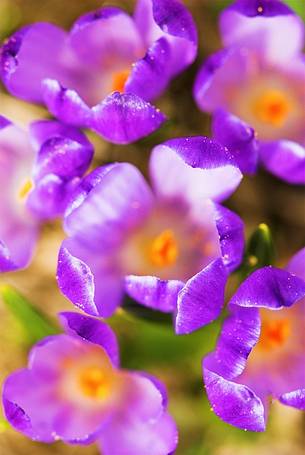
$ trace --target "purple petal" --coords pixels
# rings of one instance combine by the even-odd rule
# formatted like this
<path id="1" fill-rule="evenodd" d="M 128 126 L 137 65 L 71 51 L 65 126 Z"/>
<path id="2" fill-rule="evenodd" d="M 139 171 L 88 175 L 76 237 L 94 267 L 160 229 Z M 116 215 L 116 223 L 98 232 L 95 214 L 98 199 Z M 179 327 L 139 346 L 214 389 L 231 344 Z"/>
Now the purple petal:
<path id="1" fill-rule="evenodd" d="M 133 142 L 150 134 L 161 126 L 165 120 L 165 116 L 157 109 L 153 106 L 136 95 L 129 93 L 123 93 L 115 92 L 110 95 L 101 103 L 92 109 L 92 118 L 90 125 L 95 131 L 111 142 L 119 144 L 125 144 Z"/>
<path id="2" fill-rule="evenodd" d="M 49 420 L 53 410 L 47 390 L 43 390 L 39 381 L 29 370 L 25 369 L 11 374 L 5 381 L 3 389 L 3 406 L 6 418 L 13 427 L 18 431 L 24 434 L 32 439 L 49 443 L 54 441 L 53 429 Z M 43 407 L 44 412 L 40 412 Z"/>
<path id="3" fill-rule="evenodd" d="M 227 112 L 220 109 L 214 113 L 212 127 L 213 135 L 217 141 L 219 141 L 222 145 L 226 146 L 234 157 L 239 167 L 243 173 L 254 174 L 256 170 L 258 157 L 258 146 L 254 130 L 249 125 L 245 123 L 237 117 Z"/>
<path id="4" fill-rule="evenodd" d="M 188 281 L 178 295 L 178 300 L 176 320 L 175 326 L 177 334 L 186 334 L 198 329 L 214 320 L 220 315 L 224 302 L 224 293 L 227 280 L 227 272 L 221 259 L 217 259 L 210 264 L 204 269 Z"/>
<path id="5" fill-rule="evenodd" d="M 162 395 L 162 405 L 164 409 L 166 408 L 168 404 L 168 400 L 166 387 L 163 382 L 154 376 L 148 373 L 144 372 L 137 372 L 137 374 L 139 374 L 150 380 Z"/>
<path id="6" fill-rule="evenodd" d="M 3 46 L 0 52 L 0 70 L 2 78 L 9 92 L 18 97 L 28 100 L 38 102 L 42 102 L 42 88 L 41 84 L 44 78 L 49 78 L 60 79 L 62 83 L 67 82 L 65 72 L 60 62 L 64 53 L 66 52 L 66 43 L 67 33 L 52 24 L 44 23 L 37 23 L 30 26 L 25 27 L 12 36 Z"/>
<path id="7" fill-rule="evenodd" d="M 12 271 L 18 268 L 18 265 L 13 262 L 10 257 L 10 253 L 9 250 L 5 244 L 0 240 L 0 273 Z"/>
<path id="8" fill-rule="evenodd" d="M 59 319 L 67 334 L 76 336 L 103 347 L 109 356 L 113 364 L 117 367 L 119 366 L 119 349 L 117 340 L 115 334 L 109 326 L 102 321 L 76 313 L 70 312 L 61 312 L 59 315 Z"/>
<path id="9" fill-rule="evenodd" d="M 203 372 L 206 392 L 214 412 L 218 416 L 223 420 L 228 423 L 244 430 L 255 431 L 259 432 L 264 431 L 266 426 L 264 416 L 265 412 L 263 404 L 259 397 L 250 389 L 244 385 L 232 382 L 222 377 L 216 373 L 209 369 L 208 357 L 203 361 Z"/>
<path id="10" fill-rule="evenodd" d="M 65 180 L 68 180 L 74 177 L 81 177 L 88 168 L 91 162 L 93 155 L 93 148 L 89 142 L 85 146 L 66 136 L 54 136 L 45 142 L 41 147 L 37 156 L 34 171 L 35 179 L 38 179 L 48 174 L 53 173 Z"/>
<path id="11" fill-rule="evenodd" d="M 128 65 L 138 59 L 143 52 L 143 43 L 138 30 L 132 18 L 121 9 L 113 7 L 103 7 L 95 11 L 90 12 L 80 17 L 73 26 L 70 35 L 70 42 L 75 51 L 80 58 L 85 61 L 97 71 L 100 67 L 107 70 L 107 65 L 109 68 L 109 60 L 114 65 L 119 63 Z"/>
<path id="12" fill-rule="evenodd" d="M 83 178 L 75 189 L 73 193 L 73 197 L 68 205 L 66 209 L 65 216 L 67 221 L 70 214 L 83 203 L 87 196 L 94 187 L 99 184 L 104 175 L 116 164 L 109 164 L 95 169 Z M 67 225 L 68 227 L 68 220 Z"/>
<path id="13" fill-rule="evenodd" d="M 150 160 L 150 175 L 156 192 L 164 196 L 176 198 L 180 196 L 184 200 L 186 199 L 191 205 L 199 199 L 210 198 L 217 201 L 220 201 L 228 197 L 236 188 L 242 179 L 242 175 L 235 162 L 232 156 L 225 148 L 215 141 L 205 137 L 195 137 L 179 138 L 170 140 L 154 148 Z"/>
<path id="14" fill-rule="evenodd" d="M 250 275 L 241 285 L 230 301 L 229 306 L 236 305 L 244 307 L 250 307 L 274 309 L 279 309 L 285 307 L 289 307 L 305 296 L 305 281 L 283 270 L 269 266 L 257 270 Z"/>
<path id="15" fill-rule="evenodd" d="M 123 298 L 123 277 L 116 264 L 112 259 L 111 254 L 108 256 L 102 253 L 97 254 L 97 250 L 87 250 L 79 244 L 71 239 L 68 239 L 63 242 L 59 257 L 57 272 L 57 278 L 59 286 L 64 295 L 70 299 L 72 303 L 90 315 L 106 317 L 111 316 Z M 74 289 L 74 285 L 79 287 Z"/>
<path id="16" fill-rule="evenodd" d="M 183 282 L 175 280 L 162 280 L 156 277 L 150 276 L 140 276 L 130 275 L 125 278 L 125 290 L 128 295 L 143 305 L 158 311 L 168 312 L 172 312 L 176 309 L 178 293 L 184 286 Z"/>
<path id="17" fill-rule="evenodd" d="M 12 124 L 11 123 L 7 118 L 6 118 L 1 115 L 0 116 L 0 129 L 2 129 Z"/>
<path id="18" fill-rule="evenodd" d="M 143 176 L 133 165 L 126 163 L 117 163 L 109 167 L 101 169 L 101 174 L 98 180 L 100 180 L 83 199 L 82 203 L 69 213 L 65 220 L 65 231 L 84 245 L 88 245 L 95 253 L 97 245 L 104 252 L 119 246 L 125 237 L 127 230 L 131 229 L 139 225 L 151 211 L 154 201 L 152 193 Z"/>
<path id="19" fill-rule="evenodd" d="M 135 15 L 135 20 L 139 29 L 147 44 L 149 46 L 157 39 L 161 37 L 165 37 L 170 45 L 171 55 L 168 64 L 169 70 L 172 76 L 177 74 L 190 64 L 192 63 L 196 56 L 197 50 L 197 31 L 192 17 L 189 12 L 179 0 L 139 0 L 137 4 Z"/>
<path id="20" fill-rule="evenodd" d="M 98 312 L 94 300 L 94 278 L 90 269 L 84 262 L 70 254 L 67 248 L 65 248 L 64 243 L 59 252 L 59 255 L 57 269 L 57 277 L 58 285 L 62 293 L 68 298 L 78 307 L 86 313 L 97 316 Z"/>
<path id="21" fill-rule="evenodd" d="M 167 455 L 173 453 L 178 443 L 178 432 L 174 421 L 169 414 L 165 413 L 155 422 L 142 422 L 139 420 L 127 420 L 123 419 L 112 422 L 107 429 L 101 435 L 99 441 L 99 445 L 103 454 L 108 455 L 120 454 L 121 455 Z"/>
<path id="22" fill-rule="evenodd" d="M 0 199 L 0 273 L 25 267 L 29 262 L 32 256 L 37 237 L 38 223 L 27 209 L 23 200 L 19 198 L 19 192 L 25 182 L 31 177 L 32 167 L 34 159 L 34 151 L 29 142 L 28 136 L 25 132 L 1 117 L 0 140 L 0 179 L 1 183 L 5 189 L 2 193 Z"/>
<path id="23" fill-rule="evenodd" d="M 221 106 L 224 108 L 226 105 L 226 97 L 227 87 L 231 85 L 232 83 L 237 84 L 242 82 L 245 76 L 247 67 L 247 62 L 246 62 L 248 54 L 245 57 L 245 51 L 242 52 L 235 49 L 223 49 L 208 57 L 201 67 L 197 75 L 194 86 L 193 93 L 195 99 L 200 109 L 204 111 L 213 112 Z"/>
<path id="24" fill-rule="evenodd" d="M 155 382 L 150 379 L 149 376 L 145 376 L 140 373 L 132 373 L 128 372 L 127 384 L 127 387 L 129 387 L 128 402 L 122 403 L 125 409 L 121 408 L 121 412 L 133 419 L 138 419 L 147 422 L 152 422 L 161 417 L 164 411 L 164 404 L 163 393 L 161 393 L 160 388 L 156 386 Z"/>
<path id="25" fill-rule="evenodd" d="M 237 306 L 232 306 L 230 310 L 230 315 L 225 319 L 215 350 L 208 357 L 208 368 L 228 380 L 233 380 L 239 376 L 244 370 L 248 356 L 259 339 L 260 333 L 260 327 L 261 323 L 258 309 L 254 308 L 241 308 Z"/>
<path id="26" fill-rule="evenodd" d="M 88 153 L 90 148 L 91 154 L 93 149 L 91 144 L 85 135 L 78 129 L 60 122 L 52 120 L 39 120 L 31 123 L 30 126 L 30 134 L 31 142 L 34 148 L 38 150 L 44 143 L 50 139 L 55 137 L 59 137 L 68 138 L 77 143 L 83 146 Z"/>
<path id="27" fill-rule="evenodd" d="M 266 169 L 278 177 L 292 184 L 305 184 L 305 148 L 298 143 L 286 140 L 260 143 L 259 152 L 260 158 Z"/>
<path id="28" fill-rule="evenodd" d="M 49 111 L 56 117 L 63 122 L 78 127 L 85 127 L 89 126 L 92 116 L 92 112 L 85 102 L 83 101 L 75 90 L 70 89 L 63 87 L 56 79 L 45 78 L 41 84 L 42 88 L 43 99 Z"/>
<path id="29" fill-rule="evenodd" d="M 35 185 L 28 197 L 26 202 L 27 206 L 34 215 L 37 220 L 48 220 L 56 218 L 63 214 L 68 201 L 70 197 L 70 185 L 65 183 L 63 179 L 54 174 L 48 174 L 36 180 Z M 72 184 L 71 191 L 73 186 Z"/>
<path id="30" fill-rule="evenodd" d="M 305 410 L 305 388 L 283 394 L 279 399 L 281 403 L 301 410 Z"/>
<path id="31" fill-rule="evenodd" d="M 224 10 L 220 18 L 220 27 L 223 40 L 225 46 L 240 45 L 252 46 L 256 48 L 274 62 L 284 61 L 286 62 L 302 50 L 304 42 L 304 25 L 302 19 L 296 15 L 289 7 L 280 1 L 276 0 L 238 0 Z"/>
<path id="32" fill-rule="evenodd" d="M 134 63 L 131 73 L 125 85 L 125 91 L 136 95 L 140 97 L 145 101 L 149 101 L 159 96 L 166 87 L 169 81 L 168 63 L 169 55 L 169 45 L 165 38 L 161 38 L 153 43 L 148 50 L 144 58 Z"/>
<path id="33" fill-rule="evenodd" d="M 229 272 L 234 271 L 240 264 L 242 260 L 244 251 L 244 224 L 238 215 L 221 205 L 215 204 L 215 219 L 218 232 L 222 257 L 223 261 Z"/>
<path id="34" fill-rule="evenodd" d="M 291 259 L 286 269 L 291 273 L 295 274 L 301 278 L 305 280 L 305 266 L 304 268 L 305 260 L 305 246 L 304 248 L 298 251 Z"/>

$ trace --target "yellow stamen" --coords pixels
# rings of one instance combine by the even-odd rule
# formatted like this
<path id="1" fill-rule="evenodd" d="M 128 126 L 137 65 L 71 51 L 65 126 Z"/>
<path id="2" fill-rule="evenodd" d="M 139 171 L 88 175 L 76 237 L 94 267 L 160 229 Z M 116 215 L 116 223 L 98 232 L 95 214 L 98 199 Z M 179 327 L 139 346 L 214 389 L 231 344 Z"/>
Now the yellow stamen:
<path id="1" fill-rule="evenodd" d="M 34 185 L 33 184 L 32 180 L 28 179 L 29 180 L 26 180 L 24 184 L 23 184 L 19 190 L 18 195 L 19 199 L 24 200 L 29 193 L 32 189 Z"/>
<path id="2" fill-rule="evenodd" d="M 104 369 L 99 367 L 89 367 L 82 371 L 79 377 L 79 383 L 82 391 L 84 395 L 90 398 L 105 398 L 109 394 L 111 386 L 111 379 L 107 373 L 105 373 Z"/>
<path id="3" fill-rule="evenodd" d="M 256 101 L 254 105 L 254 114 L 258 117 L 260 121 L 270 124 L 275 127 L 282 127 L 287 119 L 287 117 L 291 110 L 291 104 L 290 102 L 282 91 L 274 89 L 272 89 L 264 92 Z"/>
<path id="4" fill-rule="evenodd" d="M 261 333 L 261 337 L 258 345 L 262 350 L 269 351 L 282 346 L 287 340 L 291 332 L 291 325 L 289 320 L 285 319 L 280 319 L 276 320 L 263 320 L 262 325 Z"/>
<path id="5" fill-rule="evenodd" d="M 161 267 L 172 265 L 176 262 L 178 255 L 178 246 L 173 231 L 169 229 L 166 229 L 154 239 L 150 247 L 149 254 L 150 261 L 155 265 Z"/>
<path id="6" fill-rule="evenodd" d="M 124 70 L 122 71 L 121 71 L 114 73 L 112 83 L 112 90 L 115 91 L 122 93 L 124 92 L 126 82 L 130 74 L 130 70 Z"/>

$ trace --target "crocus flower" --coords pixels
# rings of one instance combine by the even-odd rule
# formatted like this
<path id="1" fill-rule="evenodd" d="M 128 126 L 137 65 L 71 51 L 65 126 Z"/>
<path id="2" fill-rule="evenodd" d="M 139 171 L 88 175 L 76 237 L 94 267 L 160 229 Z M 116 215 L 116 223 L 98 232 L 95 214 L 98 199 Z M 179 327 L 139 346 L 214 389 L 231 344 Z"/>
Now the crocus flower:
<path id="1" fill-rule="evenodd" d="M 58 440 L 73 444 L 86 444 L 97 442 L 104 455 L 167 455 L 173 452 L 177 444 L 177 430 L 174 422 L 167 412 L 167 400 L 165 388 L 158 380 L 145 373 L 130 372 L 119 368 L 119 357 L 117 341 L 114 333 L 104 322 L 75 313 L 60 313 L 60 319 L 66 333 L 47 337 L 34 346 L 30 352 L 28 367 L 17 371 L 8 377 L 3 387 L 3 405 L 6 417 L 14 428 L 34 440 L 48 443 Z"/>
<path id="2" fill-rule="evenodd" d="M 152 190 L 148 185 L 141 174 L 132 164 L 118 163 L 99 168 L 84 179 L 67 209 L 64 219 L 64 228 L 68 236 L 60 249 L 57 274 L 60 289 L 72 302 L 88 314 L 109 317 L 122 301 L 124 291 L 139 303 L 156 310 L 176 313 L 176 333 L 190 332 L 215 319 L 221 311 L 227 274 L 239 265 L 243 249 L 243 224 L 238 216 L 217 203 L 232 193 L 241 180 L 241 173 L 228 151 L 219 144 L 205 137 L 175 138 L 155 147 L 151 156 L 149 166 Z"/>
<path id="3" fill-rule="evenodd" d="M 160 126 L 166 117 L 149 103 L 161 94 L 171 79 L 189 65 L 194 60 L 197 50 L 197 32 L 191 15 L 179 0 L 139 0 L 133 18 L 119 8 L 105 7 L 84 15 L 77 20 L 69 33 L 49 23 L 37 23 L 26 27 L 17 32 L 3 45 L 0 58 L 0 71 L 3 81 L 10 93 L 23 99 L 46 104 L 51 113 L 64 122 L 75 126 L 92 128 L 108 140 L 117 143 L 129 143 L 149 134 Z"/>
<path id="4" fill-rule="evenodd" d="M 194 89 L 194 95 L 201 110 L 213 113 L 213 130 L 215 138 L 227 146 L 235 156 L 244 172 L 253 173 L 256 167 L 257 157 L 271 173 L 292 184 L 305 184 L 305 60 L 302 51 L 304 44 L 304 23 L 288 6 L 277 0 L 237 0 L 220 15 L 220 30 L 225 48 L 212 56 L 204 63 L 197 77 Z"/>
<path id="5" fill-rule="evenodd" d="M 207 356 L 203 362 L 203 372 L 206 391 L 214 412 L 227 423 L 246 430 L 257 431 L 265 431 L 270 399 L 276 399 L 286 405 L 305 410 L 305 373 L 304 369 L 305 353 L 305 336 L 304 332 L 305 312 L 305 248 L 294 256 L 286 271 L 269 266 L 257 270 L 243 282 L 229 304 L 230 315 L 223 326 L 215 351 Z"/>
<path id="6" fill-rule="evenodd" d="M 70 194 L 89 165 L 93 154 L 93 148 L 84 135 L 73 127 L 69 127 L 56 121 L 36 121 L 31 124 L 28 133 L 0 116 L 0 180 L 3 187 L 0 196 L 0 272 L 5 272 L 26 266 L 31 258 L 36 241 L 38 228 L 41 222 L 46 219 L 51 219 L 62 214 L 65 208 Z"/>

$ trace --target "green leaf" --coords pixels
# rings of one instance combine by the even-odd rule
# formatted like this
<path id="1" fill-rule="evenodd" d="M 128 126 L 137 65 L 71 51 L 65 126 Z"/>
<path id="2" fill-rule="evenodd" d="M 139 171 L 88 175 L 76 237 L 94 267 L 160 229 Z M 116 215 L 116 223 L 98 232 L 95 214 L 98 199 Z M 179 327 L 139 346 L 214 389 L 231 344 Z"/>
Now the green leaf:
<path id="1" fill-rule="evenodd" d="M 4 303 L 9 311 L 20 324 L 24 330 L 27 340 L 31 344 L 33 344 L 45 337 L 51 335 L 56 334 L 60 332 L 59 328 L 54 324 L 48 320 L 46 316 L 36 308 L 15 289 L 11 286 L 5 284 L 0 286 L 0 295 Z"/>
<path id="2" fill-rule="evenodd" d="M 265 223 L 261 223 L 258 227 L 253 233 L 249 239 L 247 245 L 243 263 L 239 271 L 243 279 L 251 273 L 257 269 L 272 264 L 274 260 L 274 246 L 272 236 L 269 228 Z"/>

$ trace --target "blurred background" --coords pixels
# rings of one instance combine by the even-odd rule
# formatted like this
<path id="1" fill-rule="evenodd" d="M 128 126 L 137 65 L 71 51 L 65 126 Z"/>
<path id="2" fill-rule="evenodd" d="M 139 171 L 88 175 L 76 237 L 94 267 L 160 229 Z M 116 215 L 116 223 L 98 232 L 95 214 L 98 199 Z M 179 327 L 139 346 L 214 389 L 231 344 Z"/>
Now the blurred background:
<path id="1" fill-rule="evenodd" d="M 165 322 L 150 322 L 121 311 L 109 321 L 119 336 L 123 368 L 144 369 L 160 377 L 167 385 L 170 401 L 170 410 L 178 424 L 181 435 L 177 455 L 249 455 L 253 454 L 298 455 L 304 454 L 304 413 L 288 408 L 277 403 L 273 404 L 267 431 L 262 434 L 250 434 L 222 423 L 211 411 L 203 390 L 201 371 L 201 357 L 212 349 L 219 329 L 219 323 L 213 324 L 191 335 L 180 337 L 174 336 L 171 325 Z M 174 80 L 168 90 L 156 104 L 171 119 L 159 131 L 147 138 L 129 146 L 110 145 L 92 133 L 88 133 L 96 149 L 94 167 L 108 161 L 126 161 L 134 163 L 146 174 L 150 150 L 153 146 L 171 137 L 210 134 L 210 118 L 198 110 L 192 97 L 192 87 L 196 73 L 203 59 L 221 46 L 217 25 L 218 12 L 228 4 L 229 0 L 184 0 L 196 21 L 199 32 L 199 55 L 195 63 L 186 71 Z M 276 250 L 276 263 L 280 266 L 285 265 L 292 254 L 305 245 L 305 193 L 303 187 L 289 186 L 261 170 L 255 177 L 245 177 L 240 187 L 226 204 L 245 220 L 247 238 L 260 222 L 265 222 L 269 225 L 273 234 Z M 42 227 L 41 236 L 33 262 L 27 270 L 1 276 L 0 284 L 9 283 L 17 289 L 37 308 L 54 320 L 58 311 L 73 309 L 72 304 L 63 297 L 57 288 L 55 277 L 58 248 L 64 236 L 59 221 Z M 135 2 L 126 0 L 101 1 L 95 0 L 0 0 L 0 41 L 4 39 L 22 25 L 38 21 L 50 21 L 68 29 L 79 15 L 104 5 L 117 5 L 132 13 Z M 12 371 L 25 365 L 30 342 L 27 331 L 0 301 L 0 383 Z M 98 455 L 96 446 L 83 447 L 67 446 L 59 442 L 49 446 L 30 441 L 10 428 L 0 413 L 0 455 L 20 455 L 75 454 Z M 41 107 L 22 102 L 9 96 L 0 85 L 0 114 L 23 126 L 35 119 L 48 117 L 48 113 Z M 305 18 L 305 0 L 286 0 L 289 5 Z"/>

